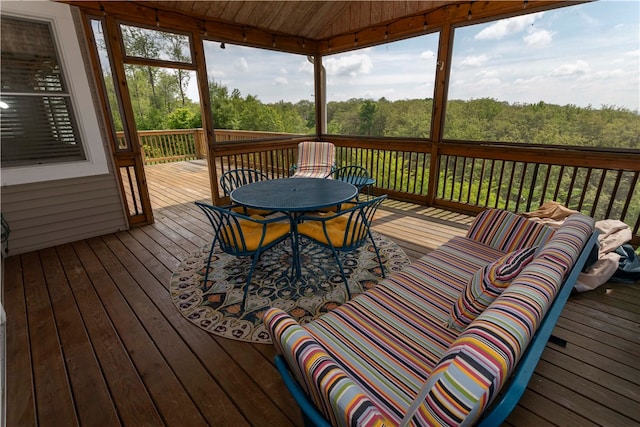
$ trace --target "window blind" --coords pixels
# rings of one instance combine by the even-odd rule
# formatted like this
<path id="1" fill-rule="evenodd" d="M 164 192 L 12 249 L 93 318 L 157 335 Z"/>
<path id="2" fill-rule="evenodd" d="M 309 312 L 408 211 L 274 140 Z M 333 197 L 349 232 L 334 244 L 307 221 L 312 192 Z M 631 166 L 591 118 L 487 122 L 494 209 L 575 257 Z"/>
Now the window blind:
<path id="1" fill-rule="evenodd" d="M 86 160 L 83 145 L 80 139 L 69 91 L 65 82 L 50 23 L 5 16 L 1 18 L 1 66 L 0 115 L 1 163 L 2 167 Z"/>

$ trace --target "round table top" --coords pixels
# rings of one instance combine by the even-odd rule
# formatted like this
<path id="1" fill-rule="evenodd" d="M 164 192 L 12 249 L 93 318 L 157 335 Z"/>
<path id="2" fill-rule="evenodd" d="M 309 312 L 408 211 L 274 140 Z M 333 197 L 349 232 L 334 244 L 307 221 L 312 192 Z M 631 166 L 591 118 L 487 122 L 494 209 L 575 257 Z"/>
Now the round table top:
<path id="1" fill-rule="evenodd" d="M 266 210 L 300 212 L 338 205 L 355 197 L 358 191 L 354 185 L 339 180 L 316 178 L 286 178 L 261 181 L 241 186 L 230 193 L 231 201 L 248 207 Z"/>

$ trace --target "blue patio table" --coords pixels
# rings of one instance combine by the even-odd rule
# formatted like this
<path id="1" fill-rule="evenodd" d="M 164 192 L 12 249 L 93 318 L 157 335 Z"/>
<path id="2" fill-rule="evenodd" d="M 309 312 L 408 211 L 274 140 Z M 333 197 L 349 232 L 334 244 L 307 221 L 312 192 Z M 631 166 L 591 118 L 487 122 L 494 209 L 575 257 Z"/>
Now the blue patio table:
<path id="1" fill-rule="evenodd" d="M 305 212 L 338 205 L 354 198 L 359 190 L 353 185 L 345 181 L 317 178 L 286 178 L 254 182 L 240 187 L 232 191 L 230 195 L 231 200 L 238 204 L 252 208 L 284 212 L 289 216 L 293 238 L 292 257 L 293 270 L 296 279 L 301 279 L 301 268 L 297 228 L 297 217 Z"/>

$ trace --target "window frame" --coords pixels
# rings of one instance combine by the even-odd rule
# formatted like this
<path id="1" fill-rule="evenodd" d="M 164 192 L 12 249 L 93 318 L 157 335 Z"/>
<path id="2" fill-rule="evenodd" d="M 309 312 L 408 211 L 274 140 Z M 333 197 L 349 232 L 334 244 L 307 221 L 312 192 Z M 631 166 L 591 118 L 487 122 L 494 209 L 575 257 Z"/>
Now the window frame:
<path id="1" fill-rule="evenodd" d="M 73 161 L 2 167 L 2 186 L 24 184 L 107 174 L 109 170 L 103 137 L 85 63 L 70 5 L 52 2 L 34 2 L 4 1 L 2 5 L 2 13 L 16 18 L 37 20 L 49 23 L 52 30 L 61 68 L 67 82 L 75 123 L 86 159 Z"/>

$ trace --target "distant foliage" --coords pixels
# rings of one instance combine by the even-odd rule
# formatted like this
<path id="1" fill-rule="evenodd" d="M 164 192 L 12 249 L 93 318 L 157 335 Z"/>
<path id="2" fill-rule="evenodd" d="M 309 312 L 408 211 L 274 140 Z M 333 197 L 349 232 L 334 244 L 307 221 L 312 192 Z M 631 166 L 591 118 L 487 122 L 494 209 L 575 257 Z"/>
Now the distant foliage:
<path id="1" fill-rule="evenodd" d="M 613 106 L 604 106 L 600 109 L 570 105 L 560 106 L 541 102 L 534 104 L 511 104 L 488 98 L 466 101 L 453 100 L 447 103 L 444 138 L 449 139 L 479 141 L 517 142 L 540 144 L 568 145 L 590 147 L 627 148 L 640 148 L 640 117 L 637 112 Z"/>
<path id="2" fill-rule="evenodd" d="M 553 145 L 634 149 L 640 149 L 640 114 L 627 109 L 613 106 L 604 106 L 599 109 L 569 105 L 561 106 L 539 102 L 535 104 L 514 104 L 489 98 L 467 100 L 454 100 L 447 102 L 444 129 L 444 139 L 470 141 L 506 142 Z M 380 100 L 358 99 L 329 103 L 327 107 L 327 130 L 329 134 L 387 137 L 430 138 L 432 99 L 419 99 L 392 101 L 382 98 Z M 142 130 L 179 129 L 202 127 L 200 105 L 184 97 L 183 78 L 176 71 L 142 66 L 127 66 L 127 75 L 137 129 Z M 231 90 L 215 81 L 209 81 L 209 87 L 214 127 L 220 129 L 267 131 L 300 134 L 315 133 L 315 106 L 311 101 L 263 103 L 254 95 L 242 95 L 238 89 Z M 107 83 L 110 97 L 115 98 L 112 87 Z M 115 124 L 120 131 L 123 125 L 119 122 Z"/>

